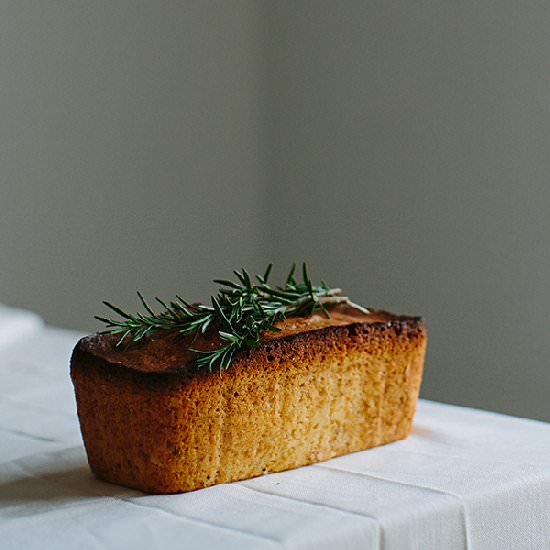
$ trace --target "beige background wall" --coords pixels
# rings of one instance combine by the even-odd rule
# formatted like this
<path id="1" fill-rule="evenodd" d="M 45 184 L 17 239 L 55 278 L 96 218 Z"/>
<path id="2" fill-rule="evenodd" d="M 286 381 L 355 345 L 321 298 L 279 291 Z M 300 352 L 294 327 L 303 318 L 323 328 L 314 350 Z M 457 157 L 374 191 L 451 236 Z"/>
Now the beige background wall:
<path id="1" fill-rule="evenodd" d="M 131 308 L 136 287 L 148 294 L 206 296 L 211 288 L 206 281 L 243 264 L 256 269 L 272 259 L 282 272 L 292 260 L 309 260 L 313 273 L 345 288 L 357 301 L 398 311 L 424 314 L 429 323 L 430 345 L 423 391 L 424 397 L 550 419 L 549 249 L 550 5 L 542 2 L 369 2 L 295 2 L 0 2 L 0 255 L 0 301 L 40 311 L 50 323 L 92 330 L 100 299 L 107 297 Z"/>

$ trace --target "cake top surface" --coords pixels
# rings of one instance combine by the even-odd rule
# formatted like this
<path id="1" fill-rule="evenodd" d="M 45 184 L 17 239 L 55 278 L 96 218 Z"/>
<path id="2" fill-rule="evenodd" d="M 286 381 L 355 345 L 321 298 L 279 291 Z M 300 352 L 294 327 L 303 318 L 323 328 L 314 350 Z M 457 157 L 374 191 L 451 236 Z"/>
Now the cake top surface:
<path id="1" fill-rule="evenodd" d="M 219 340 L 215 337 L 202 336 L 191 344 L 190 338 L 182 338 L 173 332 L 158 332 L 140 341 L 116 347 L 119 337 L 113 334 L 97 333 L 81 339 L 76 348 L 111 364 L 121 366 L 145 373 L 161 373 L 180 372 L 186 370 L 194 356 L 189 347 L 204 350 L 212 349 L 219 345 Z M 306 317 L 289 317 L 276 323 L 278 332 L 266 331 L 261 337 L 265 341 L 281 339 L 308 332 L 317 331 L 331 327 L 351 325 L 357 323 L 379 325 L 407 322 L 416 322 L 420 318 L 395 315 L 384 311 L 372 310 L 367 313 L 347 305 L 339 305 L 330 308 L 330 317 L 326 317 L 322 312 L 312 314 Z"/>

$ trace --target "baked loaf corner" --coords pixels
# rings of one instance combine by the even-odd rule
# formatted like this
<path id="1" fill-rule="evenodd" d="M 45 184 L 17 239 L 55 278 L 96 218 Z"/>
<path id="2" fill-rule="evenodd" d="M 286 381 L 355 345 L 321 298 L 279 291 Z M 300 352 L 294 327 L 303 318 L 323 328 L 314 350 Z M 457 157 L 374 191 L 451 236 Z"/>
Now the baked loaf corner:
<path id="1" fill-rule="evenodd" d="M 267 334 L 258 348 L 238 354 L 229 369 L 221 373 L 199 372 L 189 365 L 189 356 L 181 342 L 169 334 L 154 337 L 123 352 L 114 347 L 116 339 L 109 335 L 96 335 L 80 340 L 72 355 L 71 368 L 82 435 L 92 471 L 105 480 L 152 493 L 173 493 L 190 491 L 219 483 L 235 481 L 293 468 L 404 438 L 409 434 L 421 380 L 426 342 L 425 324 L 421 318 L 397 316 L 377 310 L 368 315 L 349 308 L 337 308 L 328 319 L 316 315 L 303 319 L 287 319 L 280 324 L 281 332 Z"/>

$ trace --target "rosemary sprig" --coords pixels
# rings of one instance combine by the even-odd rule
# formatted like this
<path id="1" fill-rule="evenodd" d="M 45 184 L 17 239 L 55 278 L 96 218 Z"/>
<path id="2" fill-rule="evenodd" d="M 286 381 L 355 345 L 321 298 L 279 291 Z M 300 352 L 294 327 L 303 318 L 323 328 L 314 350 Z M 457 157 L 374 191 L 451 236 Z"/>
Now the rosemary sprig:
<path id="1" fill-rule="evenodd" d="M 275 323 L 287 317 L 304 316 L 316 311 L 321 311 L 330 318 L 327 306 L 340 303 L 347 303 L 356 307 L 347 297 L 340 296 L 341 288 L 331 288 L 323 281 L 318 285 L 312 285 L 305 262 L 302 267 L 302 281 L 296 280 L 294 264 L 283 286 L 270 286 L 269 281 L 272 265 L 268 266 L 263 275 L 257 275 L 254 283 L 246 270 L 234 271 L 238 281 L 214 279 L 220 288 L 216 296 L 211 297 L 211 305 L 191 304 L 178 296 L 173 301 L 166 303 L 156 297 L 156 301 L 164 308 L 161 312 L 155 312 L 138 292 L 145 313 L 130 314 L 108 302 L 102 302 L 121 318 L 117 319 L 95 317 L 106 325 L 105 332 L 120 335 L 117 347 L 127 341 L 138 341 L 156 331 L 173 331 L 182 336 L 191 336 L 193 341 L 203 333 L 217 332 L 221 345 L 211 350 L 188 349 L 195 354 L 194 363 L 197 367 L 207 368 L 211 372 L 216 364 L 221 371 L 228 368 L 236 352 L 240 350 L 253 348 L 259 345 L 262 331 L 277 331 Z"/>

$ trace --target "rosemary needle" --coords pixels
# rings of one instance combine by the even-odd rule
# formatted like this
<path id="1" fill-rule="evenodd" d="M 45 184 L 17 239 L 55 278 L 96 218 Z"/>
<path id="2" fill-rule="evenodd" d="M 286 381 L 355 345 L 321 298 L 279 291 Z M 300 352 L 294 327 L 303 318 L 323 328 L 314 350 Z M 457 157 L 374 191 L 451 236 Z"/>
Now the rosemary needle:
<path id="1" fill-rule="evenodd" d="M 95 317 L 106 325 L 105 332 L 120 335 L 117 346 L 126 341 L 138 341 L 154 332 L 163 331 L 173 331 L 182 336 L 191 336 L 193 341 L 203 333 L 217 332 L 221 346 L 210 350 L 189 349 L 194 353 L 194 364 L 200 368 L 207 368 L 210 372 L 216 365 L 220 371 L 228 368 L 236 352 L 259 346 L 262 331 L 277 331 L 275 323 L 287 317 L 307 315 L 320 310 L 329 318 L 328 305 L 342 303 L 354 304 L 348 298 L 340 296 L 341 289 L 331 288 L 324 282 L 319 285 L 312 284 L 305 262 L 302 267 L 302 281 L 297 281 L 294 264 L 291 269 L 283 286 L 270 286 L 269 281 L 272 265 L 268 266 L 263 275 L 256 275 L 255 283 L 246 270 L 234 271 L 237 281 L 218 279 L 213 281 L 221 286 L 216 296 L 211 296 L 211 305 L 191 304 L 179 297 L 168 303 L 156 298 L 163 309 L 156 314 L 139 291 L 138 296 L 146 313 L 129 314 L 106 300 L 103 304 L 118 315 L 119 319 Z"/>

